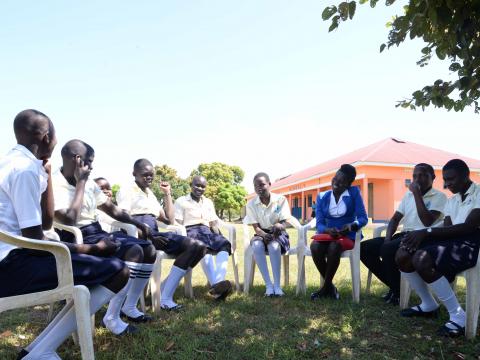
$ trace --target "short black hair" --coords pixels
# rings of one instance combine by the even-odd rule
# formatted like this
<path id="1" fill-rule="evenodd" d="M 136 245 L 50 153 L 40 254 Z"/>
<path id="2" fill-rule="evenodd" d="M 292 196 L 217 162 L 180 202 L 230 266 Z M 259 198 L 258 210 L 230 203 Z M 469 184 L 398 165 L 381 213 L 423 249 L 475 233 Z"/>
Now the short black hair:
<path id="1" fill-rule="evenodd" d="M 268 175 L 264 172 L 260 172 L 256 174 L 253 179 L 253 182 L 255 182 L 257 178 L 264 177 L 270 184 L 270 179 Z"/>
<path id="2" fill-rule="evenodd" d="M 453 159 L 451 160 L 450 160 L 443 166 L 442 171 L 449 170 L 453 170 L 457 171 L 460 176 L 464 177 L 468 177 L 470 173 L 469 167 L 468 166 L 463 160 L 459 159 Z"/>
<path id="3" fill-rule="evenodd" d="M 81 140 L 75 139 L 69 141 L 63 146 L 61 150 L 61 154 L 62 158 L 67 158 L 73 156 L 78 155 L 78 153 L 85 149 L 86 153 L 87 156 L 95 153 L 93 147 Z"/>
<path id="4" fill-rule="evenodd" d="M 356 171 L 355 167 L 349 164 L 342 164 L 339 170 L 338 171 L 342 172 L 346 177 L 349 184 L 350 185 L 352 184 L 356 177 Z"/>
<path id="5" fill-rule="evenodd" d="M 98 177 L 93 180 L 96 182 L 103 180 L 107 182 L 109 181 L 105 178 L 103 177 Z"/>
<path id="6" fill-rule="evenodd" d="M 435 178 L 435 174 L 434 169 L 430 164 L 424 163 L 417 163 L 414 168 L 416 168 L 421 167 L 427 170 L 427 172 L 431 174 L 432 178 Z"/>
<path id="7" fill-rule="evenodd" d="M 136 160 L 133 167 L 133 170 L 136 171 L 145 166 L 149 166 L 147 165 L 153 166 L 153 165 L 148 159 L 142 158 L 137 160 Z"/>

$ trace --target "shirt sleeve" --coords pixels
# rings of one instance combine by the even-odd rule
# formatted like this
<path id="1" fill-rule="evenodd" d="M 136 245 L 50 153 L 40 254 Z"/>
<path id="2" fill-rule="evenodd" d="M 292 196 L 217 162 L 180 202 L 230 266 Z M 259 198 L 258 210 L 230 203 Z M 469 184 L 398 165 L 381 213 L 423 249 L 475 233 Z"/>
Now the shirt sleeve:
<path id="1" fill-rule="evenodd" d="M 97 207 L 102 205 L 107 202 L 108 198 L 103 192 L 100 188 L 96 183 L 93 183 L 93 190 L 96 202 L 96 205 Z"/>
<path id="2" fill-rule="evenodd" d="M 289 206 L 288 201 L 283 195 L 279 202 L 280 209 L 279 214 L 279 221 L 282 221 L 290 219 L 291 217 L 290 207 Z"/>
<path id="3" fill-rule="evenodd" d="M 246 220 L 245 222 L 249 225 L 259 223 L 259 221 L 256 216 L 253 207 L 253 200 L 247 204 L 246 211 Z"/>
<path id="4" fill-rule="evenodd" d="M 452 218 L 452 206 L 454 199 L 454 197 L 451 197 L 451 198 L 447 200 L 444 210 L 444 213 L 445 217 L 449 217 Z"/>
<path id="5" fill-rule="evenodd" d="M 206 219 L 210 222 L 213 222 L 219 220 L 219 219 L 215 211 L 215 208 L 212 200 L 208 199 L 207 205 L 208 207 L 208 219 Z"/>
<path id="6" fill-rule="evenodd" d="M 38 174 L 32 171 L 23 171 L 12 179 L 10 190 L 10 194 L 16 216 L 21 229 L 41 225 L 42 223 L 42 215 L 40 203 L 41 198 L 40 181 Z"/>
<path id="7" fill-rule="evenodd" d="M 66 188 L 64 186 L 58 185 L 54 180 L 53 184 L 54 206 L 54 210 L 56 211 L 64 209 L 69 209 L 71 205 L 71 200 L 72 202 L 70 191 Z"/>
<path id="8" fill-rule="evenodd" d="M 131 199 L 128 193 L 128 191 L 126 191 L 124 187 L 121 187 L 117 193 L 116 196 L 117 206 L 122 209 L 127 210 L 125 211 L 130 212 L 131 208 Z"/>
<path id="9" fill-rule="evenodd" d="M 428 211 L 437 211 L 443 214 L 445 210 L 445 207 L 447 202 L 447 198 L 445 194 L 439 192 L 432 197 Z"/>
<path id="10" fill-rule="evenodd" d="M 175 214 L 175 218 L 179 223 L 183 223 L 184 217 L 184 210 L 182 204 L 183 199 L 180 197 L 174 202 Z"/>
<path id="11" fill-rule="evenodd" d="M 402 214 L 403 215 L 405 215 L 406 211 L 406 205 L 407 197 L 409 196 L 409 192 L 408 191 L 402 199 L 396 211 Z"/>

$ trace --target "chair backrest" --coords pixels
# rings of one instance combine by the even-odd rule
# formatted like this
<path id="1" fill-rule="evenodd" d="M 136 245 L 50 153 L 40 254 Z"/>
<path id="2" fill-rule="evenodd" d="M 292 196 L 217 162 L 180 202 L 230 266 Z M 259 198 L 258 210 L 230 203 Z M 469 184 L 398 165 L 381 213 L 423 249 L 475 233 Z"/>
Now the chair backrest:
<path id="1" fill-rule="evenodd" d="M 55 228 L 61 230 L 67 231 L 73 234 L 74 235 L 75 243 L 78 244 L 83 244 L 83 236 L 80 229 L 78 227 L 67 225 L 54 221 L 53 226 Z"/>
<path id="2" fill-rule="evenodd" d="M 55 301 L 72 297 L 74 285 L 70 253 L 67 247 L 60 242 L 43 240 L 35 240 L 9 234 L 0 231 L 0 241 L 19 247 L 49 252 L 55 257 L 57 272 L 58 286 L 54 289 L 33 293 L 8 297 L 4 298 L 0 298 L 0 312 L 12 309 L 32 306 L 42 304 L 50 303 Z"/>

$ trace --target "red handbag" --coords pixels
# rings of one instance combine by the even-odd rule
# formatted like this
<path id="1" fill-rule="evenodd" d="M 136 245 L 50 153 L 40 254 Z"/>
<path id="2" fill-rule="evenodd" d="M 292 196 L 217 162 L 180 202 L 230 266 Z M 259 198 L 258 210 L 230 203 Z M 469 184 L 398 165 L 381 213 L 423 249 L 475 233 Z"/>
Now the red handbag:
<path id="1" fill-rule="evenodd" d="M 344 236 L 338 238 L 334 238 L 330 235 L 321 233 L 323 234 L 317 234 L 313 235 L 311 239 L 314 241 L 321 241 L 319 242 L 326 241 L 334 241 L 340 244 L 344 252 L 345 251 L 353 249 L 354 245 L 354 241 L 348 237 Z"/>

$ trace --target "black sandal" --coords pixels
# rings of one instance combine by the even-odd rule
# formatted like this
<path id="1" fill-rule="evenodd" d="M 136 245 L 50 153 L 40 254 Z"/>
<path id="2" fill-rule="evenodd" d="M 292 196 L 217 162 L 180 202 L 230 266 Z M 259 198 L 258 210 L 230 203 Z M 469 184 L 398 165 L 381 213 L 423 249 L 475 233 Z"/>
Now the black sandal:
<path id="1" fill-rule="evenodd" d="M 438 331 L 438 335 L 449 337 L 456 337 L 461 336 L 465 334 L 465 327 L 460 326 L 460 325 L 453 321 L 449 320 L 448 322 L 441 327 L 440 327 Z M 454 328 L 447 327 L 447 323 L 454 326 Z"/>
<path id="2" fill-rule="evenodd" d="M 432 318 L 436 318 L 438 315 L 438 308 L 432 311 L 424 312 L 418 304 L 417 306 L 401 310 L 400 315 L 404 317 L 417 317 Z"/>

